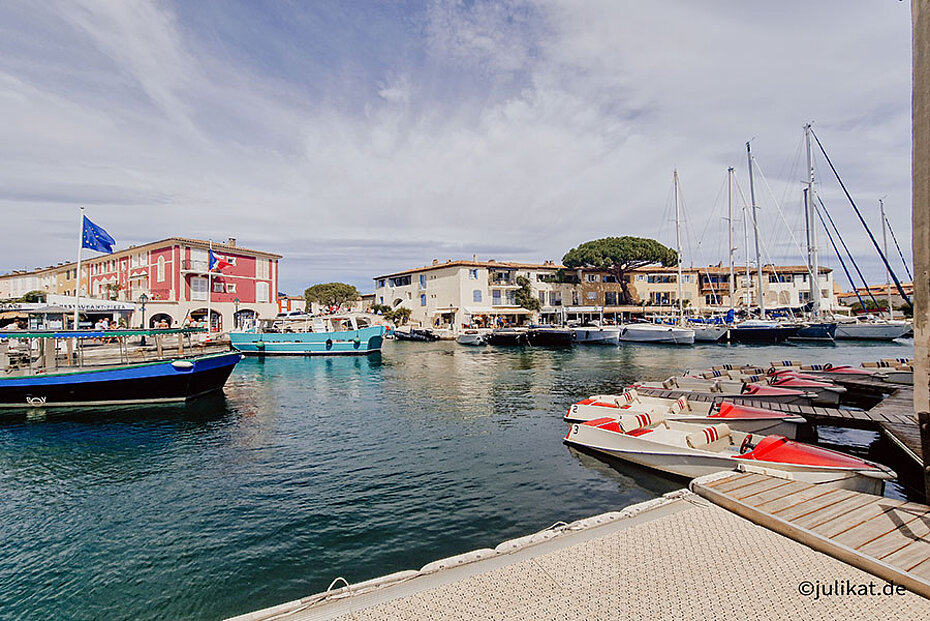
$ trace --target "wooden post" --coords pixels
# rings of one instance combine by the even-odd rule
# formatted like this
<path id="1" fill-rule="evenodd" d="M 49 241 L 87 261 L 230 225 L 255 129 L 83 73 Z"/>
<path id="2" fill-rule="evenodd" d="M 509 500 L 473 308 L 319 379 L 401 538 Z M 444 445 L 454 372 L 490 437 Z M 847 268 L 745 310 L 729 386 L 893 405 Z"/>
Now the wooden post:
<path id="1" fill-rule="evenodd" d="M 913 138 L 912 155 L 912 246 L 914 261 L 914 337 L 915 349 L 914 380 L 914 406 L 920 426 L 926 495 L 930 497 L 930 410 L 930 0 L 912 0 L 913 83 L 912 88 L 912 134 Z"/>
<path id="2" fill-rule="evenodd" d="M 184 334 L 180 332 L 178 334 L 178 347 L 177 352 L 178 356 L 183 356 L 184 354 L 184 347 L 183 342 Z"/>
<path id="3" fill-rule="evenodd" d="M 156 346 L 157 358 L 162 359 L 163 358 L 162 335 L 156 334 L 154 338 Z"/>

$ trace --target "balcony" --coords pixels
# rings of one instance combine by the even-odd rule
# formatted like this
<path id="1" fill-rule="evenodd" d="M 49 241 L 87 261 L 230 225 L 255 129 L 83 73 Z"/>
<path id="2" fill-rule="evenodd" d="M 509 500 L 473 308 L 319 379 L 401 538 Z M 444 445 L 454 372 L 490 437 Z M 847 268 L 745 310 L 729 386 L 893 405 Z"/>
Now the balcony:
<path id="1" fill-rule="evenodd" d="M 188 260 L 186 259 L 181 261 L 181 269 L 182 273 L 188 273 L 207 274 L 209 271 L 208 261 L 194 260 Z"/>

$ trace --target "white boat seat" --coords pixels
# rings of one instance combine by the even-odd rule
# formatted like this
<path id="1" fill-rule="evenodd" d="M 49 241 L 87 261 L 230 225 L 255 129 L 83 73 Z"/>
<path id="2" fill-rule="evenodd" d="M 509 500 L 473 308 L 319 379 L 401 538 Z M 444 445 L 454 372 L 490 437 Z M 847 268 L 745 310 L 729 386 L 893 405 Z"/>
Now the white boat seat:
<path id="1" fill-rule="evenodd" d="M 722 423 L 705 427 L 686 436 L 686 443 L 692 448 L 698 448 L 708 450 L 714 450 L 719 447 L 729 445 L 731 430 L 727 424 Z"/>
<path id="2" fill-rule="evenodd" d="M 682 396 L 677 399 L 669 408 L 669 415 L 675 415 L 685 411 L 691 411 L 692 409 L 690 404 L 686 396 Z"/>
<path id="3" fill-rule="evenodd" d="M 724 365 L 720 365 L 714 366 L 711 368 L 714 370 L 732 370 L 734 365 L 730 364 L 722 364 Z"/>
<path id="4" fill-rule="evenodd" d="M 669 378 L 662 382 L 662 386 L 667 390 L 673 389 L 671 388 L 679 386 L 677 378 L 673 376 Z"/>
<path id="5" fill-rule="evenodd" d="M 786 360 L 780 361 L 771 361 L 771 367 L 777 368 L 784 367 L 791 368 L 796 367 L 800 368 L 803 363 L 802 361 Z"/>
<path id="6" fill-rule="evenodd" d="M 706 379 L 710 379 L 720 377 L 724 375 L 723 371 L 714 369 L 710 371 L 706 371 L 702 373 L 702 377 Z"/>
<path id="7" fill-rule="evenodd" d="M 641 402 L 638 393 L 635 389 L 630 388 L 624 390 L 623 393 L 614 399 L 617 405 L 626 405 L 631 404 L 634 402 Z"/>
<path id="8" fill-rule="evenodd" d="M 650 413 L 628 414 L 620 416 L 617 421 L 621 429 L 624 433 L 628 433 L 634 430 L 655 425 L 660 424 L 665 422 L 665 415 L 659 412 L 648 412 Z"/>

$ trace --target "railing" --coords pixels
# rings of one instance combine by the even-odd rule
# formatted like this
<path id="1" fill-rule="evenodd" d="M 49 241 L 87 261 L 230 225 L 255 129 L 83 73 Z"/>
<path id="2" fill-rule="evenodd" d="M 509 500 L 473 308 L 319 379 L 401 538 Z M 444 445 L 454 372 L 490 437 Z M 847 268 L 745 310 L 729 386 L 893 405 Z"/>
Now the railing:
<path id="1" fill-rule="evenodd" d="M 205 272 L 209 271 L 208 261 L 192 260 L 184 259 L 186 260 L 182 260 L 182 270 L 187 271 Z"/>

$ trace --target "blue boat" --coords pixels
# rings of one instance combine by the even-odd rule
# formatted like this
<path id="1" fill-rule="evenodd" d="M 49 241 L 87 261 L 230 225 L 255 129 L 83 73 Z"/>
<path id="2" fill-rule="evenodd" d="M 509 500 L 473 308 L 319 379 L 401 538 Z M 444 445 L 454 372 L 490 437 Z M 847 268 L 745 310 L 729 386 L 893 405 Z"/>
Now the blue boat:
<path id="1" fill-rule="evenodd" d="M 243 330 L 229 333 L 231 344 L 237 350 L 248 355 L 365 355 L 381 351 L 386 327 L 382 325 L 371 325 L 370 319 L 355 315 L 320 317 L 299 321 L 280 321 L 268 322 Z"/>
<path id="2" fill-rule="evenodd" d="M 163 330 L 63 331 L 55 332 L 37 331 L 4 333 L 3 337 L 25 345 L 22 349 L 10 349 L 8 341 L 0 345 L 0 407 L 63 407 L 181 402 L 221 390 L 235 366 L 242 358 L 241 354 L 229 351 L 202 355 L 164 357 L 160 341 L 156 352 L 139 347 L 136 351 L 158 359 L 129 363 L 129 338 L 145 336 L 160 339 L 169 334 L 185 336 L 199 330 L 185 329 Z M 114 342 L 118 347 L 108 347 L 104 344 L 85 348 L 87 341 Z"/>

